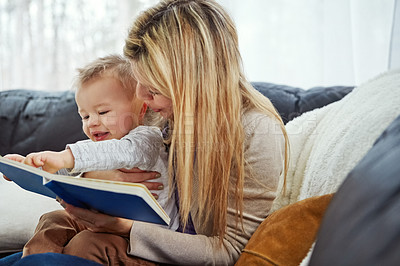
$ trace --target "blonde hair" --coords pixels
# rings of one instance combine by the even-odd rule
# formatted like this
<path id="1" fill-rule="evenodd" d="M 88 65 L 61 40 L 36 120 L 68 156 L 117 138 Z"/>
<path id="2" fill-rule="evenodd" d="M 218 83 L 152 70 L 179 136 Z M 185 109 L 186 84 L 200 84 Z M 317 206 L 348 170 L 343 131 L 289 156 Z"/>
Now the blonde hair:
<path id="1" fill-rule="evenodd" d="M 172 132 L 169 161 L 170 180 L 175 176 L 179 196 L 180 212 L 183 222 L 187 222 L 192 201 L 193 176 L 198 176 L 198 190 L 196 200 L 199 206 L 199 213 L 206 221 L 212 218 L 214 235 L 220 236 L 221 243 L 226 230 L 228 197 L 234 195 L 237 213 L 242 224 L 244 170 L 245 166 L 244 151 L 244 143 L 245 135 L 242 122 L 242 114 L 249 109 L 256 109 L 278 120 L 287 141 L 285 129 L 280 117 L 269 100 L 256 90 L 252 86 L 244 77 L 235 26 L 223 8 L 214 1 L 206 0 L 166 0 L 147 10 L 136 19 L 127 37 L 123 53 L 132 60 L 134 71 L 139 77 L 143 78 L 163 95 L 171 99 L 173 104 Z M 229 191 L 230 177 L 234 171 L 237 176 L 235 191 Z M 287 159 L 285 169 L 285 177 L 287 170 Z"/>
<path id="2" fill-rule="evenodd" d="M 112 54 L 107 56 L 99 58 L 91 62 L 82 68 L 77 68 L 78 74 L 75 79 L 74 88 L 80 89 L 84 84 L 88 82 L 102 77 L 107 74 L 112 75 L 118 80 L 120 81 L 127 94 L 128 97 L 133 98 L 135 95 L 135 91 L 137 82 L 133 75 L 131 65 L 129 60 L 120 55 Z"/>

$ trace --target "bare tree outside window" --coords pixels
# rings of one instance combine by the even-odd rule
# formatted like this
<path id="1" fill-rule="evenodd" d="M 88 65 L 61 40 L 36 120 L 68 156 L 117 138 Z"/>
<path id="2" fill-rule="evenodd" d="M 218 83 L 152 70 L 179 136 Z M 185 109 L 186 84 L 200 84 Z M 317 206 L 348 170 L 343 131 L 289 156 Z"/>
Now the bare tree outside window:
<path id="1" fill-rule="evenodd" d="M 330 0 L 252 0 L 248 1 L 234 0 L 216 0 L 226 8 L 233 18 L 237 27 L 239 42 L 245 73 L 250 81 L 263 81 L 307 88 L 315 86 L 358 85 L 377 75 L 398 64 L 396 56 L 400 54 L 399 37 L 399 12 L 394 12 L 395 6 L 399 7 L 399 0 L 348 0 L 344 1 Z M 20 88 L 46 90 L 63 90 L 70 89 L 77 68 L 100 56 L 104 56 L 111 53 L 121 53 L 129 27 L 140 11 L 155 4 L 157 0 L 0 0 L 0 91 Z"/>
<path id="2" fill-rule="evenodd" d="M 16 89 L 18 88 L 48 90 L 63 90 L 70 89 L 77 68 L 98 57 L 113 53 L 121 53 L 129 26 L 137 14 L 147 6 L 155 3 L 155 0 L 125 0 L 121 1 L 93 0 L 0 0 L 0 90 Z"/>

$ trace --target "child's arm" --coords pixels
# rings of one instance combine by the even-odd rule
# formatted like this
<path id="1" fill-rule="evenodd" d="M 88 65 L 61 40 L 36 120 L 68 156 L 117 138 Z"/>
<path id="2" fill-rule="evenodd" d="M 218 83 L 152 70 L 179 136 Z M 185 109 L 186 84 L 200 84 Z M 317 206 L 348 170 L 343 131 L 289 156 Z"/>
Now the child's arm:
<path id="1" fill-rule="evenodd" d="M 23 162 L 24 163 L 36 167 L 42 167 L 43 170 L 51 173 L 55 173 L 63 168 L 74 168 L 74 158 L 72 152 L 68 149 L 60 152 L 45 151 L 41 152 L 28 154 Z"/>
<path id="2" fill-rule="evenodd" d="M 67 145 L 71 151 L 75 160 L 72 172 L 85 172 L 126 168 L 129 169 L 136 167 L 143 170 L 150 170 L 156 163 L 160 153 L 160 150 L 163 146 L 163 140 L 161 131 L 157 127 L 138 126 L 121 139 L 113 139 L 96 142 L 90 141 L 83 141 Z"/>

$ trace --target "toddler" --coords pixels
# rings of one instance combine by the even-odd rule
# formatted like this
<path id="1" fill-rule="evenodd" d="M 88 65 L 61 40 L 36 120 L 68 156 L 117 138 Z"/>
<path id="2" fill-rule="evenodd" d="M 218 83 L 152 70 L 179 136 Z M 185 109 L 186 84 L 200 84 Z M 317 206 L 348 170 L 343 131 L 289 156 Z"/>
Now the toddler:
<path id="1" fill-rule="evenodd" d="M 90 139 L 67 145 L 67 149 L 60 152 L 52 152 L 48 151 L 28 154 L 23 162 L 36 167 L 41 167 L 46 171 L 54 173 L 62 169 L 68 168 L 71 173 L 85 172 L 126 168 L 130 169 L 135 167 L 144 170 L 150 170 L 160 173 L 160 177 L 152 180 L 163 183 L 164 188 L 158 195 L 158 201 L 170 217 L 171 221 L 168 228 L 175 231 L 179 225 L 178 213 L 173 193 L 169 193 L 168 184 L 168 155 L 163 144 L 162 133 L 158 127 L 150 126 L 140 126 L 145 116 L 147 106 L 135 96 L 136 82 L 132 75 L 130 62 L 118 55 L 112 55 L 96 60 L 84 68 L 80 69 L 77 82 L 76 101 L 84 132 Z M 36 253 L 53 252 L 62 253 L 62 248 L 74 235 L 57 233 L 57 229 L 63 231 L 64 227 L 57 228 L 57 212 L 45 214 L 46 218 L 41 218 L 38 227 L 43 228 L 43 224 L 48 224 L 53 230 L 52 235 L 54 242 L 44 241 L 43 236 L 35 234 L 24 248 L 23 256 Z M 74 227 L 78 234 L 82 227 L 73 223 L 69 226 Z M 64 239 L 60 242 L 60 235 L 69 235 Z"/>

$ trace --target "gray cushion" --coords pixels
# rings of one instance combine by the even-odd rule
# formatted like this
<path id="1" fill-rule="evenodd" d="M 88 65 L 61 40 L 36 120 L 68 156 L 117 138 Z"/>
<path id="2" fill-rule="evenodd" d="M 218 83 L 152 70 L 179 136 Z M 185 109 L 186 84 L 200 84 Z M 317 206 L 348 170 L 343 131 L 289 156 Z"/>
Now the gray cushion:
<path id="1" fill-rule="evenodd" d="M 334 197 L 327 211 L 322 224 L 311 260 L 310 265 L 336 266 L 355 265 L 399 265 L 400 259 L 400 165 L 400 115 L 391 124 L 377 140 L 374 145 L 356 167 L 350 173 Z"/>
<path id="2" fill-rule="evenodd" d="M 24 155 L 34 151 L 51 150 L 58 151 L 64 149 L 66 144 L 75 142 L 86 138 L 81 129 L 81 120 L 78 114 L 74 98 L 74 94 L 72 91 L 54 92 L 23 90 L 0 91 L 0 119 L 1 123 L 0 138 L 0 155 L 4 155 L 10 153 L 16 153 Z"/>

